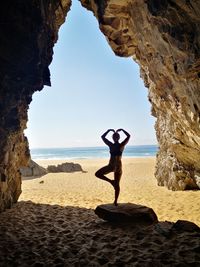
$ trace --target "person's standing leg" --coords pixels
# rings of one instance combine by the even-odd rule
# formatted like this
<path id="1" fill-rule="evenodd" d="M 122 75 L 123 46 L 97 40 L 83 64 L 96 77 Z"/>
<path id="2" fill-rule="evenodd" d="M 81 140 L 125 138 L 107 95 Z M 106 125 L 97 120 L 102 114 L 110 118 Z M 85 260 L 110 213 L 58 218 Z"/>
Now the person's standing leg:
<path id="1" fill-rule="evenodd" d="M 115 178 L 114 182 L 115 196 L 114 204 L 115 206 L 119 205 L 117 203 L 120 192 L 120 181 L 122 174 L 122 172 L 115 172 L 114 175 L 114 180 Z"/>

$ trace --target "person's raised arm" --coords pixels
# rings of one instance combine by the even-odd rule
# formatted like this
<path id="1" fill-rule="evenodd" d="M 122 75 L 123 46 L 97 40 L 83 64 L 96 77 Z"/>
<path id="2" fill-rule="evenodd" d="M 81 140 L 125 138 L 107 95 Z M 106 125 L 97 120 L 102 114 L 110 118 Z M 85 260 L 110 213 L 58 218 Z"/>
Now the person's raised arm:
<path id="1" fill-rule="evenodd" d="M 112 144 L 106 137 L 107 134 L 111 131 L 115 132 L 115 130 L 113 129 L 108 129 L 101 137 L 105 144 L 109 146 Z"/>
<path id="2" fill-rule="evenodd" d="M 123 129 L 119 129 L 115 132 L 118 132 L 123 131 L 126 136 L 126 137 L 122 143 L 120 143 L 124 146 L 127 144 L 130 138 L 130 134 L 126 131 Z"/>

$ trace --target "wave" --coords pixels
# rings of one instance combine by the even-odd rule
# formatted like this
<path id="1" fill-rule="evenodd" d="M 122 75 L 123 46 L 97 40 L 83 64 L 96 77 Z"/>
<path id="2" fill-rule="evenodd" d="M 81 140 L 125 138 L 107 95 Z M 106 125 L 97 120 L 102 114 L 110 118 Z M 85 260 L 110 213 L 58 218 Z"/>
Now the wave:
<path id="1" fill-rule="evenodd" d="M 96 158 L 94 159 L 101 158 L 109 158 L 109 152 L 108 147 L 83 147 L 79 148 L 75 147 L 77 148 L 48 148 L 42 149 L 44 148 L 31 149 L 31 157 L 35 160 L 60 160 L 67 159 L 65 160 L 89 159 Z M 159 148 L 155 145 L 150 145 L 146 146 L 142 145 L 144 146 L 127 146 L 124 151 L 123 156 L 126 157 L 144 157 L 155 156 Z"/>

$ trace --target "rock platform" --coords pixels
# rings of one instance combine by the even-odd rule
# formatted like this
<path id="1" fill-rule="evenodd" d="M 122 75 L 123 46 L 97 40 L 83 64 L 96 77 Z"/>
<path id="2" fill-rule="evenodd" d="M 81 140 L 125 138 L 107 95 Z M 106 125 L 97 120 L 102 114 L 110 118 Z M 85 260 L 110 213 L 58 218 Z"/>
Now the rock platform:
<path id="1" fill-rule="evenodd" d="M 157 216 L 153 210 L 153 209 L 148 207 L 136 204 L 130 203 L 121 203 L 116 206 L 113 204 L 105 204 L 97 206 L 95 210 L 95 214 L 100 218 L 106 221 L 112 222 L 115 223 L 126 223 L 141 224 L 150 225 L 158 222 L 158 220 Z"/>

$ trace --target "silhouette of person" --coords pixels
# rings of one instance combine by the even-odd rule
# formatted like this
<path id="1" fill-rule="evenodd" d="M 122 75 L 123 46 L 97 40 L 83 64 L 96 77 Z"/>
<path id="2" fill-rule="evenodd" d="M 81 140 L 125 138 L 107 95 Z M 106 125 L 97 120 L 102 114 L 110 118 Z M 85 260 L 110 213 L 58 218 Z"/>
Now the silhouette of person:
<path id="1" fill-rule="evenodd" d="M 123 151 L 130 138 L 130 134 L 124 130 L 119 128 L 116 132 L 114 129 L 108 129 L 101 137 L 105 144 L 109 146 L 110 152 L 110 156 L 109 165 L 105 166 L 98 170 L 95 174 L 96 177 L 106 181 L 108 182 L 114 187 L 115 191 L 115 196 L 114 205 L 117 206 L 117 201 L 119 196 L 120 190 L 120 181 L 122 174 L 122 164 L 121 160 Z M 119 143 L 120 136 L 119 133 L 121 131 L 125 133 L 126 137 L 123 142 Z M 110 142 L 106 137 L 107 134 L 112 131 L 114 132 L 112 136 L 114 143 Z M 114 171 L 114 180 L 108 179 L 105 175 L 109 173 Z"/>

